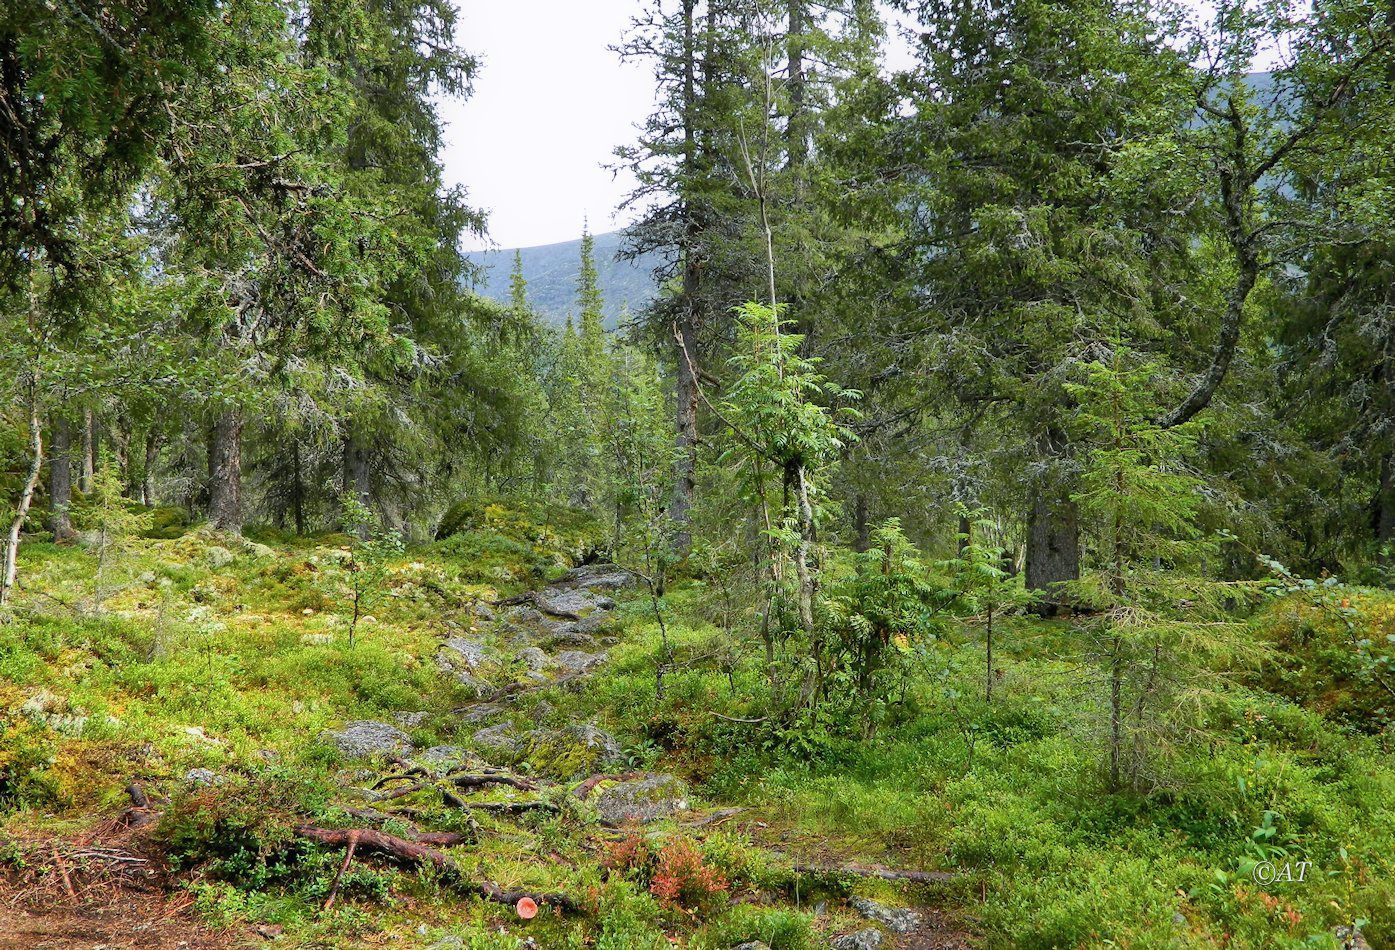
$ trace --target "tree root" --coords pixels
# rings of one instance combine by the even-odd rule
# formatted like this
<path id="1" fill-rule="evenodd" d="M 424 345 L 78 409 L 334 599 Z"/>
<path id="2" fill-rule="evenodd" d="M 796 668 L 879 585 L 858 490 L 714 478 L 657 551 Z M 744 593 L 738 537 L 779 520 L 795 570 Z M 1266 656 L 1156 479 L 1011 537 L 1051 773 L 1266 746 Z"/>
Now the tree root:
<path id="1" fill-rule="evenodd" d="M 452 858 L 432 845 L 446 846 L 461 843 L 453 833 L 418 833 L 415 837 L 421 840 L 410 840 L 370 829 L 330 829 L 306 825 L 295 829 L 298 836 L 330 848 L 342 847 L 346 849 L 345 857 L 325 905 L 326 910 L 332 906 L 340 879 L 355 856 L 365 854 L 408 868 L 430 867 L 441 873 L 446 880 L 463 887 L 490 901 L 513 905 L 526 896 L 541 905 L 554 906 L 560 910 L 573 911 L 578 909 L 576 902 L 566 895 L 558 893 L 540 893 L 522 890 L 506 890 L 488 881 L 471 883 L 466 881 Z"/>
<path id="2" fill-rule="evenodd" d="M 623 773 L 593 775 L 582 782 L 573 790 L 573 794 L 579 799 L 584 800 L 600 784 L 606 781 L 626 782 L 636 780 L 645 777 L 646 773 L 642 772 L 627 772 Z"/>

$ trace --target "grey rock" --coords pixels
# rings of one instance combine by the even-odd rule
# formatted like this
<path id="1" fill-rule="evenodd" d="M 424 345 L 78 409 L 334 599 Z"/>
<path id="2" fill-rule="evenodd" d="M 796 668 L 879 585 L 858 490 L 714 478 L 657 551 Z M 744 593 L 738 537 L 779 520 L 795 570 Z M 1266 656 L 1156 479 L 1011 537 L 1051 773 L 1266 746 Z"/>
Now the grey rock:
<path id="1" fill-rule="evenodd" d="M 454 670 L 462 668 L 474 670 L 487 660 L 487 652 L 482 644 L 460 637 L 453 637 L 444 642 L 438 654 L 438 661 Z"/>
<path id="2" fill-rule="evenodd" d="M 1333 935 L 1342 950 L 1371 950 L 1371 946 L 1357 926 L 1353 925 L 1344 925 L 1334 928 Z"/>
<path id="3" fill-rule="evenodd" d="M 404 728 L 416 728 L 422 725 L 430 715 L 429 711 L 423 710 L 419 711 L 403 711 L 396 713 L 394 717 L 399 725 Z"/>
<path id="4" fill-rule="evenodd" d="M 772 950 L 767 943 L 757 940 L 746 941 L 734 946 L 731 950 Z"/>
<path id="5" fill-rule="evenodd" d="M 408 753 L 414 748 L 409 736 L 397 727 L 378 721 L 355 721 L 347 724 L 337 731 L 331 730 L 322 735 L 334 744 L 342 754 L 351 757 L 363 757 L 375 755 L 388 755 Z"/>
<path id="6" fill-rule="evenodd" d="M 446 745 L 430 747 L 417 755 L 413 758 L 431 771 L 437 773 L 443 773 L 455 768 L 479 763 L 478 757 L 463 747 Z"/>
<path id="7" fill-rule="evenodd" d="M 496 691 L 487 683 L 464 670 L 453 671 L 453 677 L 472 697 L 481 698 L 489 696 Z"/>
<path id="8" fill-rule="evenodd" d="M 904 935 L 917 929 L 921 925 L 922 919 L 920 914 L 914 910 L 887 906 L 863 897 L 852 897 L 849 902 L 863 917 L 885 925 L 896 933 Z"/>
<path id="9" fill-rule="evenodd" d="M 483 703 L 467 708 L 461 715 L 462 721 L 466 723 L 474 723 L 482 721 L 504 712 L 506 708 L 504 705 L 496 703 Z"/>
<path id="10" fill-rule="evenodd" d="M 512 634 L 515 639 L 551 638 L 567 633 L 573 621 L 550 616 L 529 605 L 518 605 L 508 609 L 502 617 L 501 624 L 506 632 Z"/>
<path id="11" fill-rule="evenodd" d="M 557 626 L 543 641 L 544 645 L 551 648 L 563 647 L 578 648 L 592 647 L 595 643 L 595 638 L 581 629 L 582 623 L 567 623 Z"/>
<path id="12" fill-rule="evenodd" d="M 482 601 L 478 601 L 473 605 L 472 610 L 473 614 L 481 620 L 490 621 L 494 620 L 496 615 L 492 607 Z"/>
<path id="13" fill-rule="evenodd" d="M 580 587 L 595 591 L 618 591 L 639 584 L 639 577 L 625 568 L 612 564 L 594 564 L 574 568 L 552 586 L 557 587 Z"/>
<path id="14" fill-rule="evenodd" d="M 476 731 L 472 737 L 472 741 L 477 745 L 493 750 L 514 753 L 520 751 L 523 746 L 523 741 L 517 734 L 515 727 L 510 723 L 502 723 Z"/>
<path id="15" fill-rule="evenodd" d="M 206 787 L 222 783 L 223 778 L 220 774 L 209 768 L 194 768 L 185 773 L 183 779 L 185 783 L 195 787 Z"/>
<path id="16" fill-rule="evenodd" d="M 635 823 L 647 823 L 663 819 L 688 808 L 686 784 L 674 776 L 666 774 L 652 774 L 642 779 L 618 783 L 603 788 L 595 797 L 595 805 L 603 822 L 609 825 L 621 825 Z"/>
<path id="17" fill-rule="evenodd" d="M 873 928 L 869 928 L 835 938 L 830 943 L 831 950 L 874 950 L 881 945 L 883 938 L 881 932 Z"/>
<path id="18" fill-rule="evenodd" d="M 607 656 L 606 652 L 595 653 L 573 650 L 568 650 L 558 654 L 555 660 L 556 664 L 569 673 L 578 673 L 588 671 L 605 662 Z"/>
<path id="19" fill-rule="evenodd" d="M 579 621 L 595 612 L 614 610 L 615 602 L 607 596 L 583 588 L 571 589 L 546 588 L 534 594 L 534 600 L 539 609 L 549 614 Z"/>
<path id="20" fill-rule="evenodd" d="M 531 671 L 539 672 L 545 669 L 551 664 L 551 660 L 544 651 L 536 647 L 528 647 L 518 652 L 517 656 Z"/>

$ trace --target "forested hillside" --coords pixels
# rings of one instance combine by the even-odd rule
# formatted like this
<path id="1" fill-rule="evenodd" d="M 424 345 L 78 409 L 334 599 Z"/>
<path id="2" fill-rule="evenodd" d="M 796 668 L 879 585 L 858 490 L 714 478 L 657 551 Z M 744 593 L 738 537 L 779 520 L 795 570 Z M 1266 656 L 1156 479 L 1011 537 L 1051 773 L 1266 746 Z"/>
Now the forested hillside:
<path id="1" fill-rule="evenodd" d="M 623 232 L 491 259 L 488 296 L 475 290 L 488 221 L 444 167 L 443 100 L 469 96 L 491 50 L 475 48 L 448 0 L 0 0 L 0 946 L 550 948 L 744 950 L 1002 947 L 1395 947 L 1395 9 L 1372 0 L 1191 4 L 1031 0 L 667 0 L 641 5 L 613 53 L 654 80 L 654 112 L 615 155 L 636 181 Z M 907 28 L 911 54 L 888 67 L 891 22 Z M 547 26 L 530 4 L 519 29 Z"/>
<path id="2" fill-rule="evenodd" d="M 580 272 L 580 239 L 553 244 L 515 249 L 503 249 L 469 253 L 468 259 L 482 270 L 474 286 L 481 295 L 500 302 L 507 302 L 510 292 L 509 279 L 518 257 L 527 286 L 529 305 L 545 324 L 562 327 L 569 316 L 576 318 L 576 287 Z M 638 259 L 616 259 L 623 248 L 623 236 L 618 232 L 594 235 L 594 252 L 598 275 L 598 285 L 604 299 L 604 324 L 607 329 L 616 330 L 623 316 L 641 313 L 658 294 L 652 274 L 659 261 L 651 256 Z"/>

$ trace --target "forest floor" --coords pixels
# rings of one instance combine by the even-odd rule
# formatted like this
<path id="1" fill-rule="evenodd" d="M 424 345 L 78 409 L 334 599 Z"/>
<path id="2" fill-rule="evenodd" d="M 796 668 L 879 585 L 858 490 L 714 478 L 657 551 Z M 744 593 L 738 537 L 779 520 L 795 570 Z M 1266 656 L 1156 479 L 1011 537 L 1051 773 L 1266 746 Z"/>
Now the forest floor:
<path id="1" fill-rule="evenodd" d="M 1371 698 L 1335 657 L 1345 633 L 1294 603 L 1256 615 L 1251 636 L 1284 646 L 1300 631 L 1311 660 L 1235 677 L 1208 724 L 1209 738 L 1149 795 L 1102 792 L 1095 678 L 1081 673 L 1080 632 L 1068 621 L 1009 620 L 1001 630 L 1002 674 L 992 706 L 976 704 L 982 654 L 968 621 L 911 667 L 880 731 L 866 740 L 840 710 L 790 727 L 763 720 L 760 649 L 732 632 L 720 578 L 687 580 L 671 589 L 662 631 L 645 590 L 622 568 L 574 565 L 592 542 L 590 523 L 570 513 L 496 504 L 478 508 L 455 534 L 394 560 L 349 641 L 347 538 L 255 532 L 242 542 L 170 525 L 164 539 L 134 539 L 102 560 L 81 545 L 26 544 L 20 600 L 0 631 L 0 946 L 319 946 L 693 948 L 1064 946 L 1339 946 L 1333 928 L 1358 922 L 1375 947 L 1395 938 L 1395 785 L 1386 733 L 1353 727 Z M 1320 871 L 1305 884 L 1260 886 L 1243 873 L 1254 853 L 1312 861 Z M 1395 633 L 1395 605 L 1385 592 L 1363 591 L 1360 609 L 1374 641 Z"/>

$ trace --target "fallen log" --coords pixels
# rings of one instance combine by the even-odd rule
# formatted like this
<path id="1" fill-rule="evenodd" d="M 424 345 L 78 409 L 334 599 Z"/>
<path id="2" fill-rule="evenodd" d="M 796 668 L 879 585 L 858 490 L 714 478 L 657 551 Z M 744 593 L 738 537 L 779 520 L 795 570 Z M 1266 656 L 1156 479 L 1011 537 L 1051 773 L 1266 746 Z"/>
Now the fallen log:
<path id="1" fill-rule="evenodd" d="M 820 865 L 795 863 L 791 868 L 795 873 L 823 876 L 838 876 L 842 875 L 874 878 L 891 881 L 907 881 L 917 883 L 943 883 L 957 880 L 960 876 L 954 872 L 905 870 L 853 865 Z"/>

